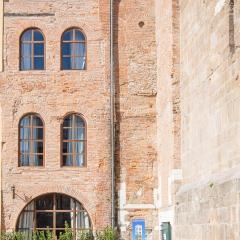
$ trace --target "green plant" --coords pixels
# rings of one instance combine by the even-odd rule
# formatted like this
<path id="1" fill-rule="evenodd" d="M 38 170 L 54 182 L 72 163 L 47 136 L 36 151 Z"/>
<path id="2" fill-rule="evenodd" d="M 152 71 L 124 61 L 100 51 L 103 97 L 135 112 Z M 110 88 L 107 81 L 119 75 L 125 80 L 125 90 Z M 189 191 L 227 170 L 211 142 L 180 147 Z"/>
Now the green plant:
<path id="1" fill-rule="evenodd" d="M 61 231 L 60 235 L 59 240 L 72 240 L 73 239 L 73 235 L 72 231 L 69 227 L 66 221 L 65 224 L 65 231 L 63 234 Z"/>
<path id="2" fill-rule="evenodd" d="M 94 238 L 93 234 L 91 233 L 93 232 L 85 231 L 80 231 L 82 232 L 78 232 L 77 235 L 77 240 L 93 240 Z"/>
<path id="3" fill-rule="evenodd" d="M 1 240 L 24 240 L 25 238 L 24 239 L 24 234 L 19 232 L 13 232 L 11 233 L 2 233 L 1 236 Z"/>
<path id="4" fill-rule="evenodd" d="M 106 227 L 105 229 L 101 231 L 96 233 L 96 240 L 117 240 L 117 234 L 115 230 L 110 227 Z"/>
<path id="5" fill-rule="evenodd" d="M 48 228 L 46 232 L 42 231 L 38 232 L 35 232 L 33 233 L 32 240 L 53 240 L 53 237 L 51 232 Z"/>

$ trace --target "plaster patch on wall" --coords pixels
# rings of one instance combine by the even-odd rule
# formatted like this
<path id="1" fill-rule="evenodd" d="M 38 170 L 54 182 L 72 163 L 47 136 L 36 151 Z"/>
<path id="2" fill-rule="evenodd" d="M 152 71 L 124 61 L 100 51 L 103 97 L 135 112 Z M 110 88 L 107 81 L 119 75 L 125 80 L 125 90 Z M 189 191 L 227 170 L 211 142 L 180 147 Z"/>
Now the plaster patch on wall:
<path id="1" fill-rule="evenodd" d="M 172 208 L 170 208 L 165 211 L 161 211 L 161 213 L 159 215 L 159 222 L 161 223 L 166 222 L 170 222 L 172 225 L 174 218 L 174 209 Z"/>
<path id="2" fill-rule="evenodd" d="M 225 6 L 226 2 L 226 0 L 217 0 L 217 2 L 215 8 L 215 16 L 219 13 L 220 13 L 224 6 Z"/>
<path id="3" fill-rule="evenodd" d="M 126 205 L 126 183 L 122 183 L 120 184 L 119 197 L 119 207 L 120 205 L 119 214 L 119 222 L 121 227 L 121 231 L 126 231 L 124 227 L 124 225 L 126 225 L 125 219 L 125 215 L 128 213 L 124 210 L 124 206 Z"/>
<path id="4" fill-rule="evenodd" d="M 171 173 L 171 182 L 174 183 L 176 181 L 182 180 L 183 176 L 182 178 L 182 169 L 173 169 Z"/>

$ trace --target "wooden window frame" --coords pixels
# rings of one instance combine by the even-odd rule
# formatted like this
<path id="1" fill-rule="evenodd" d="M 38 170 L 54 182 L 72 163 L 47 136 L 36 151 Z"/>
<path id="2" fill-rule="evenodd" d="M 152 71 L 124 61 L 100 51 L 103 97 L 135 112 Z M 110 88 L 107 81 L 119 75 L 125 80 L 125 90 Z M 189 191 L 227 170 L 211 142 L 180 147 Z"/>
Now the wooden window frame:
<path id="1" fill-rule="evenodd" d="M 25 229 L 23 228 L 19 228 L 19 223 L 21 215 L 21 214 L 26 213 L 30 213 L 30 212 L 34 214 L 33 224 L 33 228 L 32 229 L 30 228 L 33 232 L 39 231 L 43 231 L 48 230 L 52 231 L 54 239 L 57 239 L 56 235 L 56 231 L 59 230 L 65 230 L 65 228 L 58 228 L 56 227 L 57 221 L 56 223 L 57 217 L 57 213 L 73 213 L 73 228 L 70 227 L 72 226 L 69 226 L 73 233 L 74 237 L 75 240 L 77 231 L 92 231 L 92 222 L 90 216 L 88 212 L 80 202 L 74 198 L 65 194 L 59 193 L 47 193 L 45 194 L 40 196 L 29 202 L 21 212 L 18 218 L 15 228 L 17 232 Z M 52 221 L 53 227 L 51 228 L 39 228 L 38 229 L 36 220 L 37 214 L 38 213 L 51 213 L 53 214 L 52 218 L 53 222 Z M 64 196 L 69 198 L 74 201 L 74 209 L 68 210 L 58 210 L 57 207 L 57 195 Z M 51 195 L 53 199 L 53 209 L 45 210 L 37 210 L 36 208 L 36 204 L 37 200 L 47 195 Z M 83 213 L 81 212 L 87 213 L 89 219 L 90 227 L 91 228 L 77 228 L 76 225 L 76 218 L 78 213 Z M 33 201 L 33 210 L 25 210 L 26 207 L 32 203 Z M 77 209 L 77 203 L 83 208 L 79 210 L 77 210 Z M 24 230 L 28 229 L 29 229 L 28 227 Z"/>
<path id="2" fill-rule="evenodd" d="M 39 114 L 35 113 L 28 113 L 21 117 L 20 121 L 19 119 L 18 132 L 18 167 L 28 167 L 26 168 L 32 167 L 36 167 L 41 168 L 45 166 L 45 124 L 42 118 Z M 21 129 L 23 128 L 30 128 L 30 139 L 26 139 L 25 141 L 30 141 L 30 153 L 28 154 L 22 154 L 21 149 L 21 141 L 22 143 L 21 134 Z M 43 164 L 41 165 L 34 165 L 34 163 L 32 162 L 27 166 L 22 165 L 21 159 L 21 155 L 30 155 L 28 156 L 35 155 L 42 155 L 43 159 Z M 42 140 L 36 139 L 33 138 L 33 129 L 35 128 L 42 128 L 43 130 L 43 136 Z M 43 144 L 43 153 L 34 153 L 33 150 L 33 142 L 42 142 Z M 29 126 L 21 127 L 21 121 L 26 117 L 27 117 L 30 116 L 30 124 Z M 38 117 L 41 121 L 42 123 L 42 127 L 36 126 L 33 125 L 33 118 L 34 116 Z"/>
<path id="3" fill-rule="evenodd" d="M 19 54 L 19 70 L 22 71 L 41 71 L 46 70 L 46 45 L 45 36 L 42 31 L 38 28 L 32 27 L 34 28 L 29 28 L 25 30 L 24 31 L 21 35 L 20 37 Z M 24 44 L 31 44 L 32 50 L 31 56 L 22 56 L 22 45 Z M 39 44 L 37 43 L 42 43 L 44 46 L 44 55 L 36 55 L 34 54 L 35 44 Z M 35 69 L 34 63 L 34 59 L 38 57 L 44 58 L 43 59 L 43 65 L 44 63 L 43 69 Z M 31 59 L 32 68 L 30 69 L 22 69 L 22 60 L 27 57 Z M 32 40 L 28 41 L 23 41 L 22 39 L 25 33 L 30 30 L 32 35 Z M 36 31 L 40 32 L 43 38 L 43 41 L 35 41 L 34 38 L 34 32 Z"/>
<path id="4" fill-rule="evenodd" d="M 85 119 L 81 114 L 73 112 L 66 115 L 65 115 L 61 124 L 61 157 L 60 166 L 66 168 L 83 168 L 87 167 L 87 124 Z M 84 140 L 73 140 L 75 139 L 68 140 L 64 140 L 63 137 L 63 130 L 66 129 L 72 129 L 72 127 L 63 127 L 65 119 L 68 117 L 72 116 L 71 115 L 80 117 L 84 123 Z M 78 166 L 76 161 L 76 157 L 75 159 L 74 156 L 78 155 L 80 154 L 76 154 L 75 149 L 75 148 L 72 149 L 72 153 L 63 153 L 63 143 L 65 142 L 83 142 L 84 146 L 83 151 L 83 164 L 82 166 Z M 73 156 L 73 164 L 71 166 L 67 166 L 63 164 L 63 156 L 65 155 L 71 155 Z M 74 147 L 74 144 L 73 145 Z"/>
<path id="5" fill-rule="evenodd" d="M 87 70 L 87 39 L 85 34 L 83 30 L 78 27 L 72 27 L 67 29 L 66 29 L 63 33 L 61 37 L 60 55 L 61 57 L 60 66 L 60 70 L 65 71 L 82 71 Z M 85 56 L 79 56 L 74 54 L 72 55 L 63 55 L 63 44 L 65 43 L 76 43 L 72 46 L 75 46 L 75 44 L 80 43 L 84 44 L 85 48 Z M 64 69 L 63 66 L 63 58 L 65 57 L 69 57 L 74 59 L 78 57 L 85 57 L 85 67 L 82 69 L 73 68 L 69 69 Z M 73 30 L 73 40 L 63 40 L 64 36 L 65 33 L 72 30 Z M 78 40 L 77 41 L 75 37 L 76 35 L 76 31 L 80 31 L 84 36 L 84 41 Z M 73 53 L 75 52 L 74 50 Z"/>

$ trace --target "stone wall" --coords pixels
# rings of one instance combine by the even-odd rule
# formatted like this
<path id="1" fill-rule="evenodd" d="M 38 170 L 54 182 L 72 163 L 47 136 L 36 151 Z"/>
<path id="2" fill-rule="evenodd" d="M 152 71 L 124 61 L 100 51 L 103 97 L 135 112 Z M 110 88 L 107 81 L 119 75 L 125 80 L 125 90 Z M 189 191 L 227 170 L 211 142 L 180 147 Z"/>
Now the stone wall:
<path id="1" fill-rule="evenodd" d="M 183 184 L 176 196 L 175 239 L 202 239 L 215 239 L 234 240 L 239 239 L 239 219 L 238 215 L 239 193 L 235 188 L 239 178 L 237 173 L 239 169 L 240 144 L 239 125 L 240 115 L 239 75 L 240 63 L 239 59 L 240 53 L 238 46 L 240 42 L 239 25 L 239 17 L 240 5 L 239 1 L 224 1 L 218 0 L 200 1 L 180 0 L 181 29 L 180 33 L 181 45 L 181 70 L 180 74 L 181 84 L 181 123 L 182 127 L 181 134 L 181 160 L 183 175 Z"/>
<path id="2" fill-rule="evenodd" d="M 240 181 L 239 180 L 230 180 L 223 183 L 211 183 L 202 187 L 185 191 L 178 197 L 176 204 L 175 233 L 175 239 L 197 240 L 200 239 L 218 240 L 222 239 L 227 240 L 236 240 L 240 238 L 239 225 L 240 225 L 239 218 L 239 211 Z"/>

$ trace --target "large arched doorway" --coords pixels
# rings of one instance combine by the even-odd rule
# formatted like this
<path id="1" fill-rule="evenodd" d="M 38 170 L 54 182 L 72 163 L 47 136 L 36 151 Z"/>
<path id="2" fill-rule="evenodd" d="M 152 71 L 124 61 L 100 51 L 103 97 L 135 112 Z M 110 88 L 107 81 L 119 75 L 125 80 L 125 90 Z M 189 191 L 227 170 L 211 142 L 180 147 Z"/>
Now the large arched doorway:
<path id="1" fill-rule="evenodd" d="M 42 231 L 51 231 L 54 236 L 59 237 L 60 233 L 64 232 L 66 224 L 72 231 L 76 236 L 79 232 L 86 231 L 92 231 L 92 226 L 90 218 L 87 212 L 81 203 L 80 203 L 75 199 L 63 194 L 55 193 L 51 193 L 39 197 L 30 202 L 23 210 L 20 215 L 18 219 L 17 226 L 17 231 L 23 232 L 26 240 L 32 239 L 32 233 Z"/>

